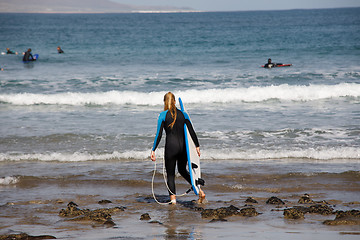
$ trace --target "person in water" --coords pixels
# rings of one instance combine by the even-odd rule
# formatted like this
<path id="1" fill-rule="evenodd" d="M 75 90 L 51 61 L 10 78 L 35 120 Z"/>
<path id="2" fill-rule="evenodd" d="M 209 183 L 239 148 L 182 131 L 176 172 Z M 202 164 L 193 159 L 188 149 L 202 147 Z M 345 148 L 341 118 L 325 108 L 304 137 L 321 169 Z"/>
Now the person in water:
<path id="1" fill-rule="evenodd" d="M 155 151 L 159 144 L 162 136 L 163 129 L 165 129 L 166 134 L 165 147 L 165 166 L 167 174 L 167 181 L 171 203 L 176 204 L 175 172 L 176 163 L 179 172 L 184 179 L 191 184 L 191 180 L 190 175 L 186 168 L 187 164 L 187 156 L 185 142 L 184 124 L 186 124 L 196 147 L 197 154 L 200 156 L 200 147 L 198 139 L 187 114 L 177 109 L 175 105 L 176 101 L 173 93 L 169 92 L 164 97 L 164 111 L 160 113 L 157 126 L 157 131 L 150 157 L 152 161 L 156 161 Z M 199 203 L 202 203 L 205 198 L 205 194 L 200 188 L 199 195 Z"/>
<path id="2" fill-rule="evenodd" d="M 10 48 L 5 49 L 7 50 L 6 54 L 16 54 L 16 55 L 19 53 L 11 51 Z"/>
<path id="3" fill-rule="evenodd" d="M 30 48 L 24 53 L 23 60 L 23 61 L 27 62 L 28 61 L 36 61 L 36 60 L 31 53 L 31 49 Z"/>
<path id="4" fill-rule="evenodd" d="M 57 50 L 59 54 L 64 53 L 64 52 L 59 45 L 57 48 Z"/>
<path id="5" fill-rule="evenodd" d="M 274 62 L 273 64 L 272 61 L 269 57 L 268 62 L 268 63 L 264 65 L 264 68 L 271 68 L 275 66 Z"/>

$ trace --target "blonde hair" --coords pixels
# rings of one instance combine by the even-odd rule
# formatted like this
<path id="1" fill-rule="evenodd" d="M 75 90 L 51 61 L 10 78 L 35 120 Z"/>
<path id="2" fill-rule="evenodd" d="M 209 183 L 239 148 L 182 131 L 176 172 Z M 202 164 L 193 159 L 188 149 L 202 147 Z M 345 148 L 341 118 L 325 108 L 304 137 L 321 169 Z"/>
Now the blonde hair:
<path id="1" fill-rule="evenodd" d="M 164 111 L 168 110 L 171 114 L 172 118 L 174 119 L 172 123 L 170 124 L 169 125 L 170 128 L 173 128 L 174 125 L 177 117 L 177 113 L 175 103 L 175 97 L 173 93 L 169 92 L 168 93 L 164 95 Z"/>

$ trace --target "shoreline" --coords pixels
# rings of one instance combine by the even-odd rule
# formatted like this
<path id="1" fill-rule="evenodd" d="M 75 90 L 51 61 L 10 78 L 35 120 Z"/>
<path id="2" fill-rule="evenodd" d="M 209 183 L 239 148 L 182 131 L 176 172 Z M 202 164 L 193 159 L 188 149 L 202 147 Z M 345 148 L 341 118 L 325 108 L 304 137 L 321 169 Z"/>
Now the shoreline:
<path id="1" fill-rule="evenodd" d="M 272 236 L 280 240 L 312 238 L 315 233 L 318 239 L 356 239 L 360 234 L 359 219 L 357 225 L 325 225 L 324 221 L 336 219 L 336 211 L 360 210 L 357 187 L 359 180 L 358 174 L 352 173 L 333 177 L 332 174 L 306 175 L 294 175 L 290 174 L 276 175 L 277 180 L 269 173 L 280 170 L 268 169 L 265 165 L 261 171 L 252 171 L 252 174 L 243 174 L 249 171 L 249 166 L 239 169 L 236 165 L 228 167 L 225 176 L 216 172 L 204 174 L 207 182 L 204 188 L 207 198 L 207 204 L 193 204 L 197 197 L 192 193 L 178 199 L 178 205 L 157 205 L 151 194 L 150 182 L 152 173 L 152 164 L 147 165 L 140 162 L 126 163 L 127 173 L 108 176 L 109 167 L 121 170 L 123 163 L 65 163 L 53 164 L 32 162 L 24 165 L 17 163 L 18 168 L 22 166 L 33 172 L 39 168 L 42 176 L 47 174 L 40 169 L 46 169 L 50 172 L 60 171 L 60 175 L 31 177 L 20 177 L 18 182 L 0 187 L 4 202 L 0 202 L 0 221 L 5 223 L 0 228 L 0 235 L 24 232 L 32 236 L 50 235 L 60 239 L 156 239 L 182 238 L 189 239 L 246 239 L 250 237 L 261 239 Z M 71 202 L 77 203 L 77 208 L 89 210 L 123 208 L 123 210 L 110 213 L 113 224 L 90 220 L 85 218 L 76 220 L 72 217 L 66 217 L 58 215 Z M 316 207 L 321 210 L 328 207 L 333 209 L 331 214 L 325 214 L 306 212 L 301 219 L 289 219 L 284 216 L 285 209 L 292 209 L 297 206 L 307 208 L 319 204 L 326 207 Z M 155 183 L 155 195 L 161 202 L 168 202 L 168 198 L 161 173 L 157 172 Z M 203 217 L 202 212 L 207 209 L 218 210 L 227 209 L 236 213 L 231 215 Z M 254 208 L 258 214 L 250 217 L 236 214 L 245 208 Z M 176 180 L 179 193 L 188 186 L 179 176 Z M 271 197 L 276 197 L 282 200 L 284 204 L 266 204 Z M 217 168 L 217 164 L 211 167 L 206 162 L 203 167 L 209 172 Z M 76 175 L 69 175 L 64 170 L 75 168 Z M 299 200 L 308 192 L 309 199 L 299 204 Z M 151 219 L 140 220 L 144 214 L 149 214 Z M 140 166 L 144 167 L 141 173 L 134 175 Z M 327 181 L 336 181 L 336 184 L 327 185 Z M 98 174 L 95 178 L 91 177 L 94 173 Z M 81 174 L 77 169 L 83 169 Z M 299 184 L 304 186 L 300 189 Z M 256 199 L 257 203 L 251 201 Z"/>
<path id="2" fill-rule="evenodd" d="M 338 225 L 332 226 L 324 225 L 322 222 L 335 219 L 334 214 L 323 214 L 317 213 L 307 214 L 304 219 L 297 220 L 284 218 L 282 212 L 291 205 L 283 208 L 278 205 L 267 206 L 260 203 L 254 208 L 263 211 L 255 216 L 238 216 L 237 214 L 226 216 L 222 218 L 202 217 L 202 211 L 190 201 L 179 201 L 177 206 L 159 206 L 148 197 L 141 197 L 144 201 L 111 214 L 111 223 L 83 218 L 61 217 L 58 213 L 64 210 L 66 204 L 59 200 L 53 203 L 34 201 L 28 206 L 34 208 L 33 213 L 27 212 L 27 216 L 35 214 L 30 218 L 20 220 L 21 224 L 13 226 L 3 226 L 0 231 L 0 236 L 23 233 L 31 235 L 44 235 L 53 236 L 59 239 L 112 239 L 116 238 L 127 239 L 165 239 L 182 236 L 188 239 L 217 239 L 221 237 L 225 239 L 246 239 L 250 234 L 255 237 L 264 237 L 268 234 L 276 235 L 278 239 L 299 239 L 314 234 L 323 239 L 330 235 L 335 239 L 339 239 L 345 236 L 349 239 L 355 239 L 360 235 L 359 220 L 357 225 Z M 96 209 L 109 209 L 123 201 L 118 201 L 103 205 L 98 204 L 98 208 L 94 207 L 96 203 L 89 205 Z M 227 207 L 220 207 L 216 209 L 233 207 L 230 202 L 217 202 L 215 203 L 202 204 L 202 207 L 227 205 Z M 41 222 L 41 215 L 37 212 L 48 213 L 50 222 Z M 53 204 L 52 211 L 42 209 L 51 207 Z M 244 205 L 241 210 L 252 207 Z M 15 203 L 6 206 L 20 206 Z M 227 233 L 217 231 L 214 229 L 221 229 Z M 150 216 L 144 219 L 146 215 Z M 358 207 L 360 203 L 356 203 Z M 15 216 L 7 216 L 13 218 Z"/>

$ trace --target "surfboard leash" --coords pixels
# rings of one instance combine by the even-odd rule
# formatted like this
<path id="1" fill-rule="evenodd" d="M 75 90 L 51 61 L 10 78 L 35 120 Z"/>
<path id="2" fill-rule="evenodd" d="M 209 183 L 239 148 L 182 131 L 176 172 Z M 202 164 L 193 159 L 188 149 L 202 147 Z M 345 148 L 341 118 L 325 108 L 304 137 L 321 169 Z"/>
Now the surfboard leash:
<path id="1" fill-rule="evenodd" d="M 157 166 L 156 161 L 154 161 L 154 169 L 152 179 L 152 194 L 154 199 L 158 204 L 163 205 L 167 205 L 172 203 L 171 201 L 169 202 L 163 203 L 158 201 L 155 195 L 154 190 L 154 182 Z M 170 190 L 168 185 L 167 182 L 165 171 L 165 161 L 164 159 L 163 168 L 163 175 L 165 184 L 168 190 L 171 195 L 175 195 L 177 197 L 185 196 L 186 195 L 192 190 L 191 188 L 184 193 L 180 195 L 177 195 L 175 194 Z"/>

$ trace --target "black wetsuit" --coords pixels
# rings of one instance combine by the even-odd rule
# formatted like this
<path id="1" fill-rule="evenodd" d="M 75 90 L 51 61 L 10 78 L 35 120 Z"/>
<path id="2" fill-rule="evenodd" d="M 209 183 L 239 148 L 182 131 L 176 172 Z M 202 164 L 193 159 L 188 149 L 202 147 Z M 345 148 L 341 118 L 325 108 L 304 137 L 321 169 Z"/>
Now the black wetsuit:
<path id="1" fill-rule="evenodd" d="M 165 165 L 167 173 L 167 181 L 170 191 L 174 194 L 176 194 L 175 181 L 175 168 L 177 163 L 179 173 L 191 184 L 190 175 L 186 168 L 187 164 L 187 156 L 185 142 L 184 124 L 186 124 L 196 147 L 199 147 L 199 142 L 197 138 L 196 134 L 193 128 L 188 115 L 176 108 L 177 112 L 177 117 L 173 128 L 168 126 L 174 121 L 169 111 L 165 111 L 160 114 L 158 119 L 157 132 L 152 149 L 154 152 L 160 142 L 162 134 L 164 128 L 166 133 L 165 150 Z"/>
<path id="2" fill-rule="evenodd" d="M 264 65 L 264 68 L 271 68 L 276 66 L 276 64 L 272 63 L 268 63 Z"/>
<path id="3" fill-rule="evenodd" d="M 32 52 L 26 51 L 24 55 L 23 60 L 25 62 L 30 61 L 34 61 L 37 59 L 34 59 L 32 54 L 30 53 Z"/>
<path id="4" fill-rule="evenodd" d="M 14 54 L 16 53 L 10 50 L 7 50 L 6 54 Z"/>

